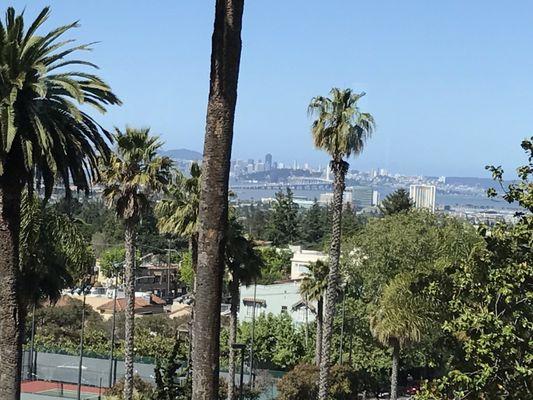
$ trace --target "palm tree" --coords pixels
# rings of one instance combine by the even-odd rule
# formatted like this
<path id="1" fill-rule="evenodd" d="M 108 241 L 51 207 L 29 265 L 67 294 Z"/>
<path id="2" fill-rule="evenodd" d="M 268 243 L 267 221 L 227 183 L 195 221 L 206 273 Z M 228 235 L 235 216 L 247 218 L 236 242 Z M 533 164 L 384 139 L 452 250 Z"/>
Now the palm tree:
<path id="1" fill-rule="evenodd" d="M 78 222 L 44 204 L 39 198 L 24 193 L 21 205 L 20 252 L 20 290 L 19 295 L 21 310 L 21 323 L 25 323 L 23 318 L 28 306 L 37 304 L 44 299 L 55 302 L 60 298 L 62 290 L 68 287 L 72 287 L 79 279 L 87 275 L 94 266 L 95 258 L 91 246 L 87 245 Z"/>
<path id="2" fill-rule="evenodd" d="M 193 321 L 193 349 L 192 353 L 193 377 L 192 400 L 211 400 L 217 397 L 219 382 L 219 358 L 220 310 L 224 264 L 224 247 L 228 217 L 228 187 L 233 130 L 241 49 L 241 35 L 244 0 L 217 0 L 216 4 L 211 59 L 210 86 L 206 124 L 206 132 L 204 144 L 203 171 L 200 200 L 198 251 L 201 256 L 198 261 L 197 272 L 197 285 L 195 307 L 195 317 Z"/>
<path id="3" fill-rule="evenodd" d="M 384 289 L 378 305 L 370 319 L 370 324 L 372 333 L 377 340 L 384 345 L 392 347 L 392 364 L 390 398 L 392 400 L 396 400 L 398 395 L 397 390 L 398 374 L 400 354 L 401 348 L 411 343 L 419 342 L 428 320 L 421 312 L 426 308 L 421 305 L 419 299 L 415 296 L 411 290 L 411 279 L 406 275 L 399 275 L 388 284 Z"/>
<path id="4" fill-rule="evenodd" d="M 240 285 L 243 284 L 247 286 L 255 282 L 261 275 L 261 269 L 263 264 L 262 259 L 258 252 L 254 248 L 252 242 L 244 237 L 243 228 L 234 215 L 232 215 L 228 223 L 228 229 L 225 256 L 230 278 L 228 286 L 231 298 L 230 311 L 229 338 L 229 368 L 228 391 L 227 400 L 233 400 L 235 397 L 235 376 L 236 352 L 232 345 L 236 343 L 237 335 L 237 315 L 239 307 L 240 297 Z"/>
<path id="5" fill-rule="evenodd" d="M 114 136 L 117 144 L 116 153 L 112 155 L 109 161 L 102 166 L 102 177 L 106 186 L 103 193 L 107 205 L 114 208 L 118 217 L 123 219 L 125 228 L 125 248 L 124 279 L 126 303 L 125 318 L 125 373 L 124 396 L 125 400 L 131 400 L 133 393 L 134 314 L 135 298 L 135 276 L 136 231 L 141 218 L 150 209 L 150 196 L 161 191 L 169 182 L 170 176 L 171 160 L 167 157 L 158 156 L 157 153 L 163 144 L 157 136 L 150 136 L 149 129 L 136 129 L 127 127 L 124 133 L 117 129 Z"/>
<path id="6" fill-rule="evenodd" d="M 5 22 L 0 21 L 0 362 L 2 370 L 0 377 L 0 398 L 8 400 L 18 398 L 20 390 L 21 342 L 19 323 L 20 319 L 17 289 L 19 282 L 19 241 L 21 196 L 25 185 L 31 193 L 36 177 L 43 183 L 46 198 L 50 196 L 56 178 L 63 182 L 68 196 L 71 182 L 81 190 L 87 190 L 92 179 L 97 173 L 97 162 L 99 155 L 106 156 L 110 153 L 105 139 L 110 135 L 92 118 L 78 107 L 83 103 L 91 106 L 104 113 L 107 105 L 121 103 L 107 84 L 93 74 L 67 71 L 64 67 L 75 66 L 97 67 L 81 58 L 69 59 L 72 54 L 89 49 L 90 45 L 78 45 L 69 47 L 73 40 L 59 40 L 61 36 L 78 26 L 76 22 L 53 30 L 46 34 L 37 34 L 38 30 L 49 16 L 49 8 L 44 8 L 31 24 L 24 24 L 23 14 L 16 15 L 14 8 L 7 8 Z"/>
<path id="7" fill-rule="evenodd" d="M 334 175 L 332 211 L 332 230 L 329 257 L 330 266 L 329 270 L 323 328 L 323 339 L 319 386 L 319 400 L 326 400 L 329 391 L 330 349 L 333 330 L 333 322 L 339 288 L 339 267 L 343 194 L 345 187 L 345 178 L 349 165 L 344 159 L 362 152 L 366 141 L 374 131 L 374 119 L 370 114 L 360 112 L 357 102 L 365 93 L 355 93 L 350 89 L 342 89 L 333 88 L 330 93 L 331 98 L 319 96 L 312 99 L 308 108 L 309 115 L 316 115 L 316 119 L 312 125 L 312 133 L 315 146 L 326 151 L 331 157 L 330 166 Z"/>
<path id="8" fill-rule="evenodd" d="M 198 224 L 199 203 L 200 191 L 201 167 L 196 163 L 192 163 L 190 170 L 190 177 L 185 177 L 179 173 L 175 175 L 173 183 L 168 187 L 166 197 L 157 203 L 155 209 L 158 220 L 157 224 L 160 232 L 189 238 L 189 247 L 191 252 L 192 266 L 196 272 L 198 243 L 198 234 L 197 230 Z"/>
<path id="9" fill-rule="evenodd" d="M 157 226 L 160 232 L 180 236 L 188 237 L 192 268 L 195 274 L 192 287 L 193 299 L 195 298 L 196 284 L 196 273 L 198 257 L 198 221 L 200 192 L 201 170 L 200 166 L 194 162 L 190 168 L 190 177 L 184 177 L 179 171 L 175 174 L 173 183 L 168 187 L 166 197 L 161 200 L 156 206 L 156 214 L 158 218 Z M 189 323 L 189 335 L 188 378 L 192 372 L 191 356 L 192 350 L 192 322 L 194 318 L 194 304 Z"/>
<path id="10" fill-rule="evenodd" d="M 309 265 L 309 273 L 306 274 L 302 280 L 300 288 L 300 293 L 305 299 L 307 308 L 309 301 L 317 301 L 316 316 L 316 330 L 315 353 L 315 362 L 317 366 L 320 366 L 322 351 L 323 314 L 324 293 L 325 293 L 327 285 L 328 267 L 327 263 L 321 260 L 319 260 Z"/>

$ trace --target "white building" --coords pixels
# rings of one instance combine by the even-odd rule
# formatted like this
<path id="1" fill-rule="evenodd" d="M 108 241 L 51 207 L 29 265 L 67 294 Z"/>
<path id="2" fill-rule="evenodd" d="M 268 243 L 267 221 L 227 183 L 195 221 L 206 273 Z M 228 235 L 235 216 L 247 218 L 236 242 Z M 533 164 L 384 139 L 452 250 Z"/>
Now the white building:
<path id="1" fill-rule="evenodd" d="M 306 308 L 306 303 L 300 294 L 300 283 L 296 281 L 291 282 L 277 283 L 269 285 L 245 286 L 240 286 L 240 309 L 238 315 L 239 322 L 245 321 L 250 322 L 254 315 L 254 304 L 255 306 L 255 317 L 269 314 L 278 315 L 282 313 L 288 313 L 295 323 L 302 323 L 314 321 L 315 306 L 311 301 Z"/>
<path id="2" fill-rule="evenodd" d="M 332 203 L 333 199 L 333 195 L 332 191 L 327 193 L 322 193 L 320 194 L 318 202 L 325 205 Z M 353 196 L 352 192 L 348 191 L 345 191 L 343 195 L 343 204 L 347 204 L 348 202 L 351 206 L 353 203 Z"/>
<path id="3" fill-rule="evenodd" d="M 299 246 L 289 246 L 290 250 L 293 252 L 293 256 L 291 260 L 291 281 L 299 280 L 303 279 L 305 275 L 309 272 L 309 267 L 310 263 L 315 262 L 319 260 L 326 260 L 327 256 L 323 253 L 319 251 L 311 250 L 304 250 Z"/>
<path id="4" fill-rule="evenodd" d="M 435 211 L 435 207 L 436 187 L 433 185 L 410 185 L 410 197 L 413 201 L 416 208 L 425 208 L 430 210 L 433 212 Z"/>

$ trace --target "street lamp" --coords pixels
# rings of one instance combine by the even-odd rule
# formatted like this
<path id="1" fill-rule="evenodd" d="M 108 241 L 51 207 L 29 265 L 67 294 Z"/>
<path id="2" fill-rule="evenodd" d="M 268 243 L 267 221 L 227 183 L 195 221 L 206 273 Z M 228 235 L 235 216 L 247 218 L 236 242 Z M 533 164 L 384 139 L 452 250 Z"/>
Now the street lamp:
<path id="1" fill-rule="evenodd" d="M 235 350 L 241 350 L 241 361 L 240 376 L 239 397 L 240 400 L 243 400 L 243 390 L 244 374 L 243 376 L 244 370 L 244 359 L 245 355 L 244 354 L 246 346 L 245 344 L 239 343 L 233 343 L 231 347 Z M 232 386 L 236 383 L 232 382 Z"/>

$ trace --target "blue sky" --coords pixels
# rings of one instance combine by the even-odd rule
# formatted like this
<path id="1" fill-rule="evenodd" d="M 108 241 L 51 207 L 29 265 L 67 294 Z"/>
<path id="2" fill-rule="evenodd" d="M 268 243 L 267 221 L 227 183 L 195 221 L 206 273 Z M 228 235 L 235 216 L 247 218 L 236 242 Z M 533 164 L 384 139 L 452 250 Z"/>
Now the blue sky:
<path id="1" fill-rule="evenodd" d="M 245 6 L 242 58 L 234 142 L 233 158 L 261 158 L 270 151 L 276 160 L 324 163 L 327 157 L 312 147 L 306 107 L 311 97 L 327 93 L 333 85 L 368 92 L 360 108 L 373 114 L 377 122 L 377 130 L 362 156 L 349 161 L 354 168 L 365 169 L 379 167 L 402 173 L 456 176 L 488 176 L 483 168 L 486 163 L 502 164 L 509 171 L 525 161 L 518 143 L 533 132 L 533 3 L 529 1 L 461 0 L 434 1 L 420 0 L 343 1 L 339 0 L 248 0 Z M 83 1 L 61 0 L 8 0 L 7 4 L 26 11 L 28 18 L 49 3 L 53 13 L 46 27 L 52 27 L 80 18 L 82 27 L 70 34 L 81 41 L 101 41 L 87 57 L 101 67 L 100 73 L 112 86 L 124 103 L 99 119 L 107 126 L 149 126 L 164 138 L 168 148 L 202 149 L 208 88 L 210 45 L 215 1 L 160 0 L 156 1 L 99 0 Z"/>

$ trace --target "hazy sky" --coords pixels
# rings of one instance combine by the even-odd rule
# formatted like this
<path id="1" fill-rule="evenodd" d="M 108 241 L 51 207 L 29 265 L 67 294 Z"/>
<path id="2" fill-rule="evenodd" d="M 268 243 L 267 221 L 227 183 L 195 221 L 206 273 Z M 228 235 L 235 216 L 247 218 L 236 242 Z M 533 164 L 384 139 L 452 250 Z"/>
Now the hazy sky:
<path id="1" fill-rule="evenodd" d="M 533 131 L 533 1 L 462 0 L 431 1 L 399 0 L 362 1 L 352 0 L 246 0 L 243 27 L 243 46 L 235 131 L 233 158 L 263 158 L 266 152 L 272 152 L 275 160 L 324 163 L 327 157 L 312 147 L 306 108 L 311 96 L 327 94 L 333 85 L 368 92 L 360 108 L 373 114 L 377 122 L 377 130 L 362 156 L 349 162 L 356 169 L 379 167 L 402 173 L 457 176 L 488 176 L 482 167 L 488 163 L 497 163 L 511 169 L 525 161 L 518 143 Z M 159 0 L 155 1 L 88 0 L 8 0 L 7 4 L 26 9 L 27 17 L 34 16 L 41 7 L 50 3 L 53 14 L 46 26 L 51 28 L 80 18 L 82 26 L 69 35 L 83 41 L 101 41 L 87 57 L 101 66 L 100 73 L 111 85 L 124 102 L 123 107 L 111 109 L 101 120 L 106 126 L 149 126 L 163 137 L 169 149 L 184 147 L 201 151 L 204 133 L 214 1 Z"/>

